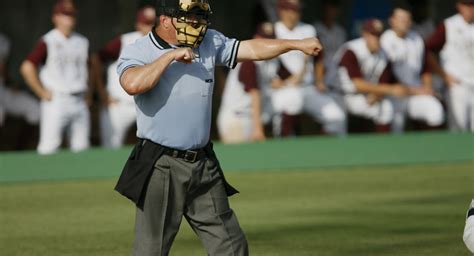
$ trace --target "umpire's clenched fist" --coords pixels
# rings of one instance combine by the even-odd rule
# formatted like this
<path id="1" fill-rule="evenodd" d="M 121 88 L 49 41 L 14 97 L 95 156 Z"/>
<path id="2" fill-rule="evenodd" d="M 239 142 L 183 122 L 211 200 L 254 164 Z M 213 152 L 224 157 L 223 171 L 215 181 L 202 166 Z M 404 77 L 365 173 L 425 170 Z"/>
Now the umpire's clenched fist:
<path id="1" fill-rule="evenodd" d="M 188 47 L 183 47 L 185 48 L 179 48 L 174 50 L 174 59 L 179 62 L 187 63 L 191 63 L 196 57 L 196 56 L 192 49 Z"/>
<path id="2" fill-rule="evenodd" d="M 299 40 L 298 45 L 299 43 L 299 50 L 300 50 L 306 54 L 314 56 L 317 56 L 323 49 L 323 47 L 320 42 L 317 38 L 307 38 L 305 39 Z"/>

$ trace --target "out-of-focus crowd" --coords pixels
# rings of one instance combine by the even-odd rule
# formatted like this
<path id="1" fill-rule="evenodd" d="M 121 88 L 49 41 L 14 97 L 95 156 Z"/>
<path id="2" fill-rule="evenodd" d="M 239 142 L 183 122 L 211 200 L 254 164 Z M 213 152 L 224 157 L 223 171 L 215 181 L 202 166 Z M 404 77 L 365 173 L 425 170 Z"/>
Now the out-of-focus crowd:
<path id="1" fill-rule="evenodd" d="M 456 0 L 457 14 L 442 21 L 437 27 L 428 19 L 413 23 L 413 12 L 422 10 L 419 6 L 398 5 L 393 8 L 387 21 L 371 18 L 363 21 L 360 27 L 360 37 L 349 41 L 345 29 L 339 24 L 340 6 L 338 1 L 328 0 L 323 2 L 322 19 L 314 24 L 307 24 L 301 21 L 303 3 L 298 0 L 261 1 L 267 21 L 259 23 L 255 31 L 254 38 L 302 39 L 317 36 L 325 49 L 317 58 L 311 58 L 299 52 L 289 52 L 275 59 L 256 62 L 244 62 L 228 72 L 217 72 L 216 81 L 226 81 L 216 122 L 220 139 L 227 144 L 264 140 L 269 137 L 284 137 L 300 135 L 302 126 L 313 126 L 317 134 L 344 136 L 361 123 L 365 131 L 402 133 L 409 126 L 424 130 L 443 129 L 448 126 L 451 131 L 474 132 L 474 0 Z M 146 6 L 139 9 L 136 16 L 135 31 L 118 36 L 105 45 L 100 51 L 90 54 L 89 40 L 75 31 L 77 10 L 72 0 L 59 0 L 52 9 L 53 28 L 37 41 L 19 69 L 21 74 L 35 96 L 11 86 L 6 66 L 10 44 L 8 39 L 0 33 L 0 131 L 10 124 L 4 122 L 6 115 L 23 118 L 30 124 L 39 124 L 39 140 L 37 149 L 40 154 L 53 154 L 63 145 L 63 137 L 67 136 L 70 150 L 81 151 L 90 147 L 91 121 L 90 106 L 95 94 L 101 103 L 98 125 L 101 145 L 110 148 L 121 148 L 129 130 L 135 123 L 134 99 L 122 90 L 116 70 L 116 62 L 123 47 L 148 34 L 152 29 L 156 20 L 154 7 Z"/>

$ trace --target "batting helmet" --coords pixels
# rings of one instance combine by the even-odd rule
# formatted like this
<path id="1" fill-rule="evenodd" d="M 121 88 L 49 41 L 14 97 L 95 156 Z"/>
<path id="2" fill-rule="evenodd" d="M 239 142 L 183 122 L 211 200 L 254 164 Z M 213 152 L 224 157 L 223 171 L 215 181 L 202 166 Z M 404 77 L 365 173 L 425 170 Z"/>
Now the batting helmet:
<path id="1" fill-rule="evenodd" d="M 172 24 L 175 26 L 177 34 L 177 39 L 180 46 L 186 47 L 197 48 L 203 40 L 209 25 L 210 25 L 209 18 L 212 13 L 208 0 L 158 0 L 157 2 L 156 11 L 157 15 L 164 15 L 176 18 L 177 22 Z"/>

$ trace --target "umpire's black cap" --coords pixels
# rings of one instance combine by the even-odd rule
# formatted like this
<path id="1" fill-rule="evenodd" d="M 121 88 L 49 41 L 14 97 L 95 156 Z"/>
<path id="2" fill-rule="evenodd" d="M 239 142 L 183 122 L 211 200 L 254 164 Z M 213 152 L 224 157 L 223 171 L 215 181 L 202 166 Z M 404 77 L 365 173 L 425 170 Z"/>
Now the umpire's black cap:
<path id="1" fill-rule="evenodd" d="M 167 15 L 171 16 L 178 10 L 179 6 L 179 0 L 157 0 L 156 3 L 156 14 L 157 16 L 162 15 Z"/>

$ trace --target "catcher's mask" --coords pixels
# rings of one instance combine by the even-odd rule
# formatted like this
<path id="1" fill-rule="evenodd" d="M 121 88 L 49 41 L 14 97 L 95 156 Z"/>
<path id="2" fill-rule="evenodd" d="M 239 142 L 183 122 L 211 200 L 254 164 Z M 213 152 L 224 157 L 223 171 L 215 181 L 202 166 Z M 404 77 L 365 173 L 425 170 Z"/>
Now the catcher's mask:
<path id="1" fill-rule="evenodd" d="M 157 7 L 157 14 L 161 16 L 161 14 L 176 18 L 176 22 L 172 22 L 177 32 L 177 39 L 179 46 L 183 47 L 198 48 L 204 37 L 210 24 L 209 17 L 212 12 L 209 4 L 207 0 L 158 0 L 159 4 Z"/>

